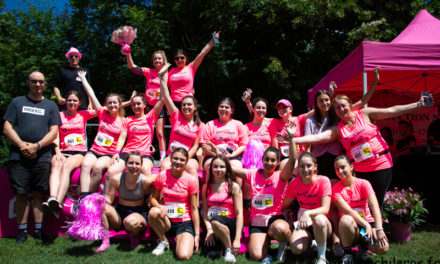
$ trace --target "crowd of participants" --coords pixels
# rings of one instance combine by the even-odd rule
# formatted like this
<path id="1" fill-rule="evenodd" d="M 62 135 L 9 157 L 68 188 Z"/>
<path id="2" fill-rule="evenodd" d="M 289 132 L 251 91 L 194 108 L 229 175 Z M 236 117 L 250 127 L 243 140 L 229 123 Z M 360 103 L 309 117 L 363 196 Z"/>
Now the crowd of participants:
<path id="1" fill-rule="evenodd" d="M 223 257 L 226 262 L 235 262 L 235 256 L 242 246 L 243 226 L 249 225 L 248 253 L 251 259 L 260 261 L 267 258 L 271 239 L 278 241 L 279 245 L 275 259 L 284 261 L 287 249 L 299 256 L 314 246 L 317 250 L 317 263 L 325 263 L 327 246 L 331 246 L 334 255 L 342 258 L 343 263 L 353 262 L 352 247 L 357 247 L 359 257 L 366 258 L 368 249 L 377 254 L 386 254 L 389 245 L 384 231 L 381 211 L 385 193 L 392 178 L 392 159 L 386 143 L 374 122 L 425 107 L 425 97 L 411 104 L 382 108 L 364 107 L 373 94 L 379 79 L 379 69 L 375 69 L 375 79 L 370 88 L 360 101 L 353 104 L 349 97 L 339 95 L 332 99 L 331 91 L 338 88 L 331 82 L 329 91 L 319 91 L 315 97 L 313 110 L 299 116 L 292 116 L 293 106 L 287 99 L 280 99 L 275 106 L 280 118 L 267 118 L 266 113 L 270 105 L 266 99 L 258 97 L 251 101 L 249 95 L 244 100 L 252 116 L 252 121 L 244 125 L 241 121 L 233 119 L 234 103 L 227 96 L 218 103 L 218 118 L 205 123 L 200 120 L 194 90 L 194 76 L 203 59 L 215 45 L 212 38 L 191 63 L 183 50 L 178 49 L 174 56 L 176 67 L 168 70 L 170 66 L 163 51 L 155 51 L 152 56 L 153 69 L 135 65 L 130 53 L 126 54 L 128 67 L 135 73 L 146 77 L 146 93 L 133 93 L 128 102 L 123 102 L 118 94 L 108 94 L 102 106 L 91 87 L 90 72 L 78 65 L 82 55 L 77 49 L 71 48 L 66 55 L 71 65 L 61 69 L 54 92 L 64 109 L 60 112 L 54 103 L 42 96 L 45 85 L 44 74 L 33 71 L 28 78 L 29 94 L 12 100 L 4 117 L 4 134 L 12 141 L 8 172 L 12 189 L 17 196 L 16 208 L 18 228 L 17 243 L 23 243 L 27 240 L 28 192 L 33 194 L 36 237 L 42 237 L 43 212 L 58 219 L 69 184 L 72 171 L 81 167 L 80 182 L 81 198 L 98 191 L 103 175 L 107 174 L 103 192 L 106 204 L 102 219 L 105 230 L 102 243 L 96 252 L 105 251 L 110 245 L 109 230 L 126 229 L 133 248 L 138 246 L 148 224 L 160 240 L 152 253 L 159 256 L 169 248 L 169 239 L 175 238 L 177 259 L 186 260 L 201 248 L 206 255 L 212 258 Z M 264 146 L 260 165 L 248 169 L 243 166 L 242 157 L 250 141 L 257 141 Z M 88 151 L 85 127 L 86 121 L 98 116 L 99 126 L 92 146 Z M 152 174 L 154 149 L 152 145 L 155 128 L 158 140 L 161 161 L 159 174 Z M 79 87 L 69 91 L 62 91 L 63 76 L 68 76 Z M 171 132 L 167 148 L 163 130 L 166 117 L 171 122 Z M 131 104 L 133 115 L 125 116 L 123 108 Z M 198 168 L 205 171 L 205 180 L 199 183 Z M 113 208 L 116 193 L 118 193 L 118 204 Z M 202 158 L 198 158 L 197 151 L 202 151 Z M 219 32 L 214 33 L 215 38 L 219 38 Z M 47 190 L 51 194 L 45 199 Z"/>

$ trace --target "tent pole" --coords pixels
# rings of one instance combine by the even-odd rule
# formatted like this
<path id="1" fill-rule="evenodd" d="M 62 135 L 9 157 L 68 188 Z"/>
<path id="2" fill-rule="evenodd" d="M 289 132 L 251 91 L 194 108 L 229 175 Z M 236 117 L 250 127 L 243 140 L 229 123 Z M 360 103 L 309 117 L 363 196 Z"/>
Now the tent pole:
<path id="1" fill-rule="evenodd" d="M 367 92 L 367 71 L 364 70 L 363 73 L 363 94 L 364 96 Z M 367 107 L 368 103 L 367 105 L 366 103 L 364 107 Z"/>

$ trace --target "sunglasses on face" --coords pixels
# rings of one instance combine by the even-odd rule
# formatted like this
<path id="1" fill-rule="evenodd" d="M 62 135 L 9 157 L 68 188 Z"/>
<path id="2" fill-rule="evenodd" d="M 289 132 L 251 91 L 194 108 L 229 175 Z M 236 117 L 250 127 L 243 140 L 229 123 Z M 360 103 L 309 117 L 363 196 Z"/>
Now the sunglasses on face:
<path id="1" fill-rule="evenodd" d="M 177 56 L 174 58 L 176 61 L 183 60 L 185 59 L 185 56 Z"/>
<path id="2" fill-rule="evenodd" d="M 69 55 L 69 57 L 70 59 L 75 58 L 79 58 L 79 56 L 77 55 Z"/>
<path id="3" fill-rule="evenodd" d="M 37 84 L 37 83 L 41 84 L 45 84 L 47 82 L 44 80 L 40 80 L 30 79 L 29 81 L 33 84 Z"/>

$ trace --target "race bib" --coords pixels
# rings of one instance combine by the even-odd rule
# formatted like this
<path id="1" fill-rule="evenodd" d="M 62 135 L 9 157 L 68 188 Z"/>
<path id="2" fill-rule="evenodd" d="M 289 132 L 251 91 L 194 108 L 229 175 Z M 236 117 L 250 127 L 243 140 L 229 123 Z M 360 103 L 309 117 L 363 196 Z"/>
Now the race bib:
<path id="1" fill-rule="evenodd" d="M 258 194 L 254 196 L 252 200 L 252 205 L 255 209 L 262 210 L 273 206 L 273 194 Z"/>
<path id="2" fill-rule="evenodd" d="M 231 154 L 233 153 L 235 149 L 234 146 L 226 144 L 219 144 L 221 145 L 217 145 L 217 147 L 222 154 L 225 155 L 228 153 Z"/>
<path id="3" fill-rule="evenodd" d="M 272 216 L 273 215 L 256 215 L 256 216 L 252 218 L 251 223 L 252 226 L 267 227 L 269 221 Z"/>
<path id="4" fill-rule="evenodd" d="M 159 100 L 160 98 L 160 90 L 158 89 L 149 89 L 151 90 L 147 90 L 147 95 L 149 98 Z"/>
<path id="5" fill-rule="evenodd" d="M 228 208 L 215 206 L 211 206 L 208 210 L 207 214 L 208 218 L 209 219 L 210 219 L 215 216 L 228 216 Z"/>
<path id="6" fill-rule="evenodd" d="M 169 202 L 165 205 L 167 209 L 167 215 L 170 219 L 175 218 L 183 218 L 185 214 L 185 204 L 183 203 L 171 203 Z"/>
<path id="7" fill-rule="evenodd" d="M 115 139 L 111 136 L 107 134 L 102 132 L 98 132 L 97 136 L 96 134 L 95 143 L 98 145 L 104 147 L 110 147 L 112 144 L 114 140 Z"/>
<path id="8" fill-rule="evenodd" d="M 298 210 L 298 214 L 297 217 L 298 221 L 294 222 L 296 223 L 295 225 L 295 229 L 297 224 L 297 223 L 300 219 L 304 212 L 308 210 L 309 209 L 301 208 Z M 310 216 L 309 220 L 307 221 L 307 225 L 310 226 L 314 223 L 312 223 L 313 217 L 314 216 Z"/>
<path id="9" fill-rule="evenodd" d="M 83 135 L 77 134 L 68 134 L 64 139 L 64 143 L 69 146 L 73 146 L 81 144 L 84 144 L 84 140 L 82 136 Z"/>
<path id="10" fill-rule="evenodd" d="M 366 213 L 365 215 L 365 210 L 361 208 L 351 208 L 358 213 L 362 218 L 366 218 L 365 217 Z"/>
<path id="11" fill-rule="evenodd" d="M 372 157 L 374 157 L 374 155 L 372 151 L 369 143 L 367 142 L 368 143 L 361 144 L 355 147 L 351 150 L 351 154 L 355 162 L 361 162 Z"/>
<path id="12" fill-rule="evenodd" d="M 170 144 L 170 149 L 172 153 L 175 149 L 180 148 L 182 148 L 186 150 L 187 152 L 189 149 L 190 148 L 185 145 L 175 140 Z"/>

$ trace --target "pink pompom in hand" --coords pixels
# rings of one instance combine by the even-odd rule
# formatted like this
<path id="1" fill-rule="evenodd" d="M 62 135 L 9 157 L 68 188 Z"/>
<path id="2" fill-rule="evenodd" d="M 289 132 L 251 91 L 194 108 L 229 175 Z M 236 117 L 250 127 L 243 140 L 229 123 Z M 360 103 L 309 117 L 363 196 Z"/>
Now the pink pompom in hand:
<path id="1" fill-rule="evenodd" d="M 131 51 L 130 45 L 136 37 L 137 35 L 137 29 L 134 29 L 130 26 L 125 26 L 122 28 L 120 28 L 114 31 L 113 30 L 111 41 L 122 46 L 121 51 L 122 54 L 125 55 L 129 54 Z"/>

